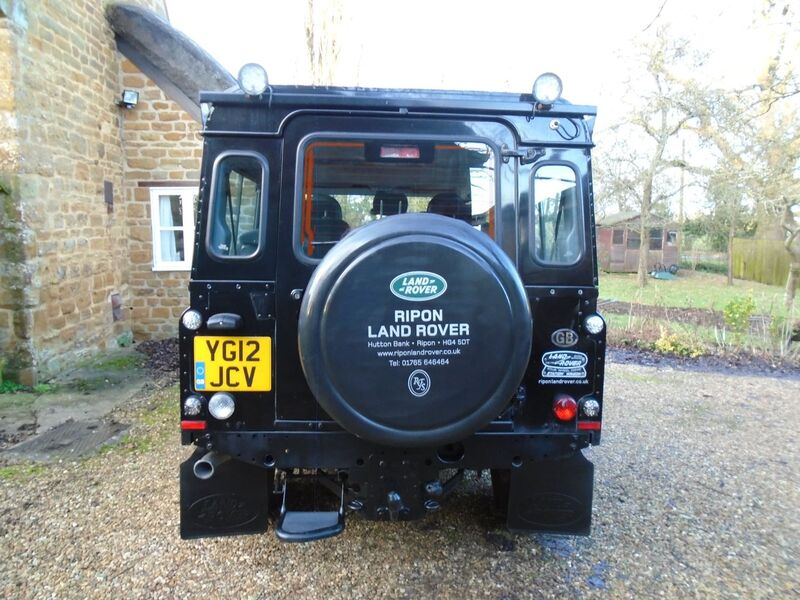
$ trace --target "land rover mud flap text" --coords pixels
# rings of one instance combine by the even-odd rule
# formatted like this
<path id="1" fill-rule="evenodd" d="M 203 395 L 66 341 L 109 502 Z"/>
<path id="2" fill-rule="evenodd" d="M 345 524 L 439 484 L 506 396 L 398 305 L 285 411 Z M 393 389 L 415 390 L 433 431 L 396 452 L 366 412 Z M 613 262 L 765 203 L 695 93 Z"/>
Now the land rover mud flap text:
<path id="1" fill-rule="evenodd" d="M 301 309 L 299 325 L 299 346 L 303 369 L 313 393 L 326 411 L 350 432 L 375 442 L 403 446 L 433 446 L 462 439 L 499 415 L 516 390 L 528 362 L 531 346 L 532 324 L 527 298 L 512 262 L 490 238 L 458 220 L 426 214 L 392 216 L 357 229 L 336 245 L 318 266 L 308 286 Z"/>

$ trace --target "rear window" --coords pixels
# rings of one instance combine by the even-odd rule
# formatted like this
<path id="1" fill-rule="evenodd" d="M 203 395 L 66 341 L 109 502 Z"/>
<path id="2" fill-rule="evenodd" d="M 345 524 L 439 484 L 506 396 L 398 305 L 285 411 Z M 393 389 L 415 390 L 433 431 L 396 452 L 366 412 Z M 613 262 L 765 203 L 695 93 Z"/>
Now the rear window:
<path id="1" fill-rule="evenodd" d="M 581 210 L 577 189 L 576 175 L 572 168 L 565 165 L 548 164 L 540 167 L 533 173 L 533 225 L 534 255 L 538 262 L 561 265 L 575 264 L 583 253 L 583 244 Z"/>
<path id="2" fill-rule="evenodd" d="M 404 213 L 433 213 L 461 220 L 493 237 L 495 200 L 495 156 L 490 146 L 483 143 L 446 140 L 401 142 L 395 141 L 325 139 L 310 141 L 303 149 L 303 180 L 301 197 L 300 252 L 307 257 L 321 258 L 349 231 L 366 223 Z"/>
<path id="3" fill-rule="evenodd" d="M 262 203 L 267 169 L 265 161 L 257 155 L 243 154 L 230 154 L 218 159 L 214 170 L 208 241 L 209 252 L 220 258 L 240 259 L 254 257 L 260 249 L 263 211 Z"/>

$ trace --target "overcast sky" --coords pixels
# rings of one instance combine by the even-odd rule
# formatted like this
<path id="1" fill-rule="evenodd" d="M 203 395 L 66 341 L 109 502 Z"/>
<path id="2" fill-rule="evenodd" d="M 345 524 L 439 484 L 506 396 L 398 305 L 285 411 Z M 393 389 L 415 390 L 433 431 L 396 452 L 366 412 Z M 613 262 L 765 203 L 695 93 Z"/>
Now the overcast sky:
<path id="1" fill-rule="evenodd" d="M 343 22 L 339 39 L 341 54 L 335 85 L 466 89 L 528 92 L 537 74 L 550 70 L 562 76 L 565 97 L 578 104 L 600 104 L 600 115 L 611 116 L 617 100 L 627 91 L 622 87 L 626 77 L 626 60 L 636 36 L 654 35 L 658 25 L 670 22 L 675 33 L 690 38 L 697 49 L 709 53 L 707 76 L 723 84 L 742 85 L 754 81 L 769 49 L 770 31 L 752 26 L 755 11 L 762 5 L 761 0 L 687 0 L 593 1 L 565 0 L 555 3 L 526 1 L 341 0 Z M 280 0 L 167 0 L 171 24 L 193 38 L 235 75 L 244 62 L 258 62 L 266 68 L 272 83 L 311 83 L 306 56 L 304 26 L 307 2 Z M 315 6 L 325 5 L 325 0 L 315 0 Z"/>
<path id="2" fill-rule="evenodd" d="M 691 74 L 719 87 L 742 87 L 754 83 L 776 48 L 776 33 L 757 16 L 765 0 L 604 0 L 562 0 L 550 3 L 527 0 L 313 0 L 322 15 L 331 2 L 341 7 L 340 57 L 333 85 L 350 86 L 448 89 L 529 92 L 536 75 L 551 70 L 562 76 L 565 98 L 577 104 L 598 105 L 597 157 L 606 152 L 606 127 L 627 120 L 625 96 L 635 94 L 629 72 L 637 43 L 651 39 L 662 26 L 668 25 L 672 35 L 690 39 L 693 49 L 708 56 L 701 72 Z M 265 67 L 273 84 L 311 84 L 305 38 L 305 22 L 309 0 L 166 0 L 171 23 L 199 43 L 235 76 L 245 62 L 257 62 Z M 701 211 L 705 199 L 701 187 L 689 187 L 686 200 L 689 214 Z"/>

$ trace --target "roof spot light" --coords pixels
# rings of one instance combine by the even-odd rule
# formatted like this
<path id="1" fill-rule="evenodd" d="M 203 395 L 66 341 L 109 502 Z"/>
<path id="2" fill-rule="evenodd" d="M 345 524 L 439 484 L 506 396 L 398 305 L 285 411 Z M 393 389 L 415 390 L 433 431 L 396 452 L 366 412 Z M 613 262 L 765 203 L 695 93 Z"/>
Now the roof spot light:
<path id="1" fill-rule="evenodd" d="M 538 76 L 535 81 L 533 87 L 533 95 L 536 102 L 548 108 L 557 101 L 561 96 L 563 88 L 561 80 L 555 73 L 547 72 Z"/>
<path id="2" fill-rule="evenodd" d="M 247 63 L 241 67 L 237 78 L 241 88 L 247 95 L 254 96 L 262 95 L 268 86 L 268 78 L 266 70 L 260 65 L 255 63 Z"/>

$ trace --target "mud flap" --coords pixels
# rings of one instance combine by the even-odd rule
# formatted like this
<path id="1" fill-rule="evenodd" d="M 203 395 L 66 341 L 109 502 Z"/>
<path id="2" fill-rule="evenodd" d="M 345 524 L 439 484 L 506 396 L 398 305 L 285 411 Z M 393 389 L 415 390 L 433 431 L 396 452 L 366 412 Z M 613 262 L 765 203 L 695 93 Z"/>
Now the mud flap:
<path id="1" fill-rule="evenodd" d="M 594 465 L 579 451 L 567 458 L 530 461 L 511 469 L 507 524 L 510 530 L 520 532 L 535 532 L 574 535 L 590 535 Z"/>
<path id="2" fill-rule="evenodd" d="M 204 455 L 206 451 L 198 449 L 180 468 L 180 538 L 187 539 L 244 534 L 264 533 L 268 526 L 269 505 L 272 488 L 273 471 L 234 460 L 228 460 L 207 480 L 198 479 L 193 472 L 193 464 Z"/>

